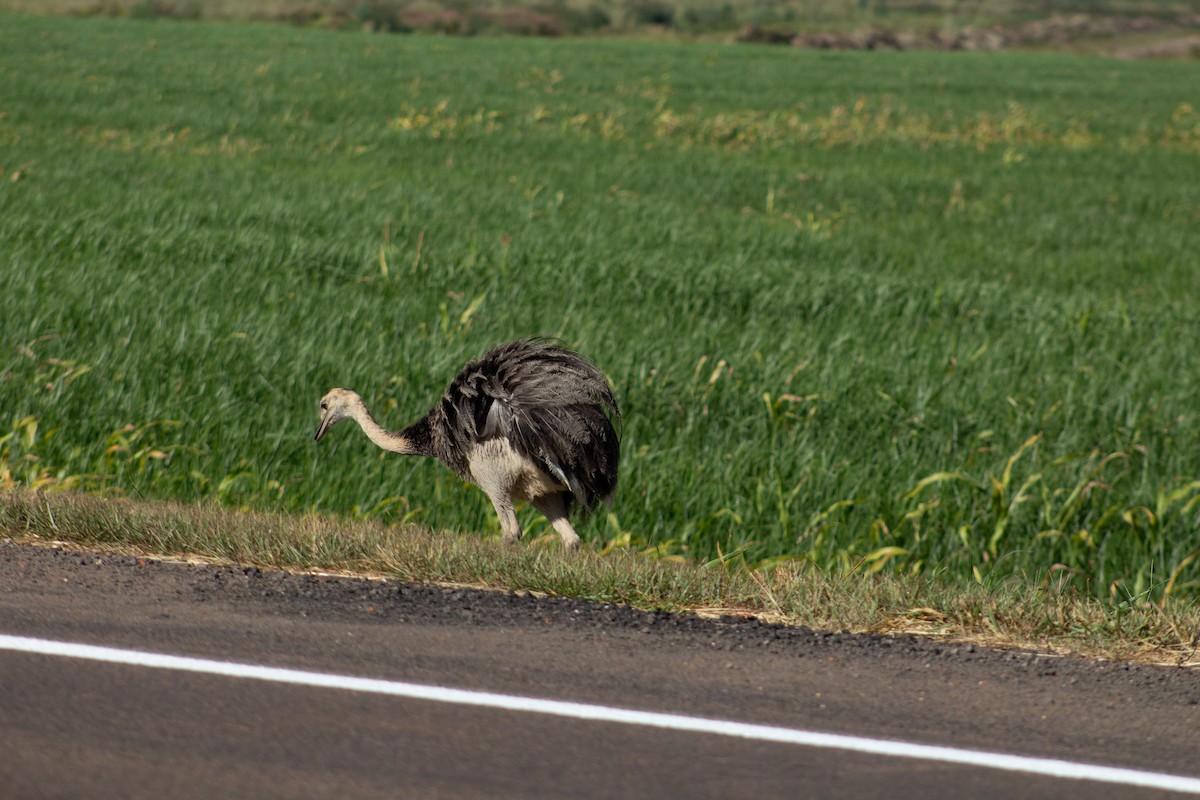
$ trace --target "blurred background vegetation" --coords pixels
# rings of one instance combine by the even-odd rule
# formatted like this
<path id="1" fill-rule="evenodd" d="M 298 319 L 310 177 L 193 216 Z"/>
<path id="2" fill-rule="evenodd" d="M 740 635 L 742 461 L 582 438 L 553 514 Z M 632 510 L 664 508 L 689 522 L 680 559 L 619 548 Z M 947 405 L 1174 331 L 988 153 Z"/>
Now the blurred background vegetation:
<path id="1" fill-rule="evenodd" d="M 1151 55 L 1196 57 L 1200 43 L 1189 39 L 1200 30 L 1200 0 L 825 0 L 0 0 L 0 10 L 34 13 L 162 19 L 266 21 L 321 28 L 405 33 L 421 32 L 451 35 L 516 35 L 561 36 L 596 34 L 708 37 L 739 36 L 742 40 L 852 49 L 877 48 L 995 49 L 1002 47 L 1102 48 L 1125 41 Z"/>

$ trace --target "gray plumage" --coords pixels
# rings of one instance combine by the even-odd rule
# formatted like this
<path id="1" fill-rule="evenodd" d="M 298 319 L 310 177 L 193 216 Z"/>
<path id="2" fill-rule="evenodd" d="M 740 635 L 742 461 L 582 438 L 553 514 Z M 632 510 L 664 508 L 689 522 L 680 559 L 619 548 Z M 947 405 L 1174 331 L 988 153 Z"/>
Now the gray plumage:
<path id="1" fill-rule="evenodd" d="M 578 537 L 566 516 L 574 505 L 588 511 L 613 494 L 618 478 L 619 438 L 614 423 L 621 419 L 617 402 L 602 372 L 585 357 L 547 340 L 526 339 L 499 345 L 465 366 L 451 382 L 445 394 L 424 418 L 398 432 L 387 431 L 376 423 L 357 394 L 345 389 L 332 389 L 321 401 L 322 420 L 315 438 L 320 439 L 330 427 L 345 418 L 355 419 L 374 443 L 394 452 L 435 457 L 486 492 L 495 506 L 507 542 L 517 540 L 522 535 L 513 508 L 516 500 L 528 500 L 546 515 L 569 550 L 578 547 Z"/>

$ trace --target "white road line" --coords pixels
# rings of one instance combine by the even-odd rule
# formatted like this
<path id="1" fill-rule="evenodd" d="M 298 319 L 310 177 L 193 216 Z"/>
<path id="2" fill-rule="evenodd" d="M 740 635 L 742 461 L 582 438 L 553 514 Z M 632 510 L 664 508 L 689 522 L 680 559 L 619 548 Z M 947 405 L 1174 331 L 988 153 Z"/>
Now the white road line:
<path id="1" fill-rule="evenodd" d="M 1066 779 L 1077 779 L 1157 789 L 1200 795 L 1200 778 L 1048 759 L 826 733 L 779 727 L 475 691 L 177 656 L 0 634 L 0 649 L 105 662 L 131 666 L 182 671 L 307 686 L 363 692 L 439 702 L 716 735 L 987 768 Z"/>

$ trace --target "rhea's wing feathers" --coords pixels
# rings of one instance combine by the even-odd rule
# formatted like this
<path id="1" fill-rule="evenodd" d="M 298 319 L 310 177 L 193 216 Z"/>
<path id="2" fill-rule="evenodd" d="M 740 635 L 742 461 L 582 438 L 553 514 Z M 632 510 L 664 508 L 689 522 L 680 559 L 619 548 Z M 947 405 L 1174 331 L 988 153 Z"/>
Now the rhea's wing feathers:
<path id="1" fill-rule="evenodd" d="M 604 375 L 587 359 L 554 343 L 538 340 L 522 340 L 498 346 L 467 366 L 452 383 L 440 406 L 451 437 L 462 451 L 478 440 L 504 436 L 516 450 L 542 464 L 569 487 L 574 498 L 588 508 L 612 493 L 616 483 L 620 443 L 613 422 L 619 420 L 619 408 Z"/>

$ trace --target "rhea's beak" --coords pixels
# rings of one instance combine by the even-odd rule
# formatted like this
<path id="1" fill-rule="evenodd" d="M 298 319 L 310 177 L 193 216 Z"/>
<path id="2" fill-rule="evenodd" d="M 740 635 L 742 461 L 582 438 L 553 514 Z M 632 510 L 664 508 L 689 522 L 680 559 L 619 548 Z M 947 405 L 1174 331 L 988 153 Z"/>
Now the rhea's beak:
<path id="1" fill-rule="evenodd" d="M 321 421 L 313 439 L 319 441 L 324 435 L 333 422 L 333 414 L 327 411 L 322 416 Z"/>

